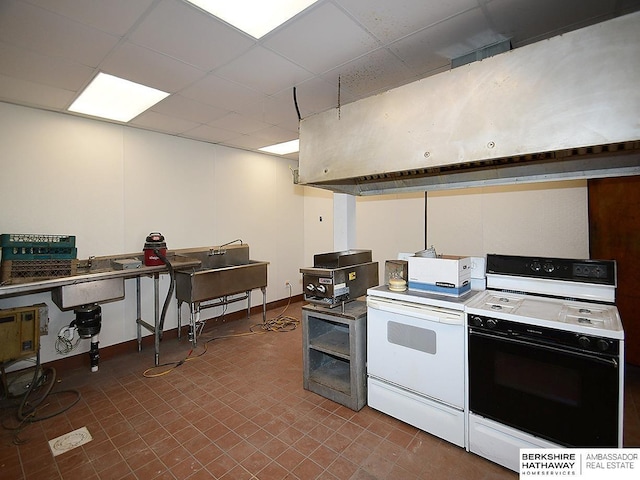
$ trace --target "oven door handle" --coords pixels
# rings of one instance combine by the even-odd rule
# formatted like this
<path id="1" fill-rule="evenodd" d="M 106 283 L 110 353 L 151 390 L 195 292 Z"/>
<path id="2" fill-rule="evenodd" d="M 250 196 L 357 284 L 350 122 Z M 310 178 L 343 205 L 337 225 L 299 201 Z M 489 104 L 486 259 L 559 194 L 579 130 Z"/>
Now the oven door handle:
<path id="1" fill-rule="evenodd" d="M 511 337 L 500 337 L 495 335 L 482 332 L 474 331 L 470 329 L 469 334 L 471 336 L 477 336 L 496 341 L 531 347 L 557 353 L 568 355 L 568 354 L 580 357 L 584 359 L 610 366 L 617 369 L 619 364 L 615 358 L 604 358 L 596 355 L 592 355 L 574 350 L 568 351 L 564 349 L 527 340 Z"/>
<path id="2" fill-rule="evenodd" d="M 400 315 L 404 315 L 439 323 L 454 325 L 463 325 L 464 321 L 464 317 L 462 313 L 458 314 L 444 312 L 440 311 L 435 311 L 425 306 L 397 301 L 390 302 L 377 300 L 367 296 L 367 306 L 374 309 Z"/>

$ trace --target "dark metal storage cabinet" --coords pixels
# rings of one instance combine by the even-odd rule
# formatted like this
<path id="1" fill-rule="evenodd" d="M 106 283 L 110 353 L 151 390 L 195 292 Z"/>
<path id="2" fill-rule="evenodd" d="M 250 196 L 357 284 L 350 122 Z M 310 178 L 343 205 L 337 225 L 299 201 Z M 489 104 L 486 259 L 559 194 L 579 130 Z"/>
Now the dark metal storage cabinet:
<path id="1" fill-rule="evenodd" d="M 356 411 L 360 410 L 366 403 L 366 323 L 367 313 L 366 302 L 356 300 L 345 304 L 343 308 L 331 309 L 309 304 L 302 307 L 303 346 L 303 384 L 304 388 Z"/>

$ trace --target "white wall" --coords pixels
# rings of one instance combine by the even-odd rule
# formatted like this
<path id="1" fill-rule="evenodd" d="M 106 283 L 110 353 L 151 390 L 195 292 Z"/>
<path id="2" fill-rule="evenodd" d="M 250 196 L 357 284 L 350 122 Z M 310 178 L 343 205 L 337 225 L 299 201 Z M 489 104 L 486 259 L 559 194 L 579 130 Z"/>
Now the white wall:
<path id="1" fill-rule="evenodd" d="M 287 297 L 286 280 L 292 283 L 294 295 L 302 292 L 300 268 L 313 265 L 313 254 L 333 251 L 333 192 L 293 185 L 291 169 L 296 162 L 121 126 L 0 103 L 0 131 L 2 186 L 0 190 L 0 233 L 41 233 L 77 235 L 78 257 L 141 252 L 147 233 L 158 230 L 165 235 L 169 249 L 216 245 L 238 238 L 250 244 L 252 258 L 269 261 L 268 302 Z M 427 194 L 427 245 L 434 244 L 440 253 L 475 255 L 493 253 L 588 257 L 587 191 L 585 182 L 561 182 L 436 192 Z M 425 201 L 423 192 L 356 198 L 356 248 L 371 249 L 382 281 L 385 260 L 396 258 L 398 252 L 413 252 L 425 247 Z M 127 280 L 125 300 L 103 304 L 103 327 L 99 338 L 102 347 L 136 338 L 135 280 Z M 42 361 L 60 359 L 54 348 L 55 334 L 74 319 L 74 312 L 61 312 L 52 301 L 49 293 L 0 299 L 0 309 L 43 302 L 49 304 L 50 334 L 42 337 Z M 153 284 L 150 278 L 142 278 L 143 319 L 153 319 Z M 175 300 L 167 316 L 166 329 L 177 325 Z M 167 276 L 162 276 L 160 293 L 163 301 L 168 284 Z M 88 351 L 89 341 L 83 341 L 73 355 Z M 218 316 L 218 308 L 205 311 L 205 316 Z M 258 291 L 252 297 L 254 306 L 262 301 Z"/>
<path id="2" fill-rule="evenodd" d="M 581 180 L 494 187 L 474 188 L 428 193 L 427 208 L 428 227 L 427 244 L 435 246 L 438 253 L 459 255 L 483 256 L 488 253 L 575 258 L 589 258 L 589 250 L 587 188 L 586 181 Z"/>
<path id="3" fill-rule="evenodd" d="M 122 253 L 141 253 L 147 234 L 155 230 L 164 234 L 169 249 L 216 245 L 239 238 L 249 244 L 252 259 L 269 261 L 267 302 L 288 297 L 285 281 L 292 281 L 294 294 L 300 294 L 299 269 L 303 264 L 303 240 L 304 188 L 293 184 L 291 170 L 298 162 L 91 120 L 0 103 L 0 131 L 2 186 L 0 190 L 0 233 L 39 233 L 75 235 L 79 258 Z M 125 301 L 102 304 L 103 327 L 100 336 L 100 346 L 106 346 L 132 339 L 136 336 L 135 280 L 127 280 Z M 51 300 L 50 293 L 0 299 L 0 309 L 45 302 L 49 305 L 50 335 L 42 337 L 41 355 L 44 362 L 60 358 L 53 347 L 57 332 L 73 320 L 73 312 L 61 312 Z M 145 276 L 142 280 L 143 318 L 153 323 L 153 281 Z M 174 328 L 177 324 L 175 300 L 167 315 L 166 328 Z M 161 304 L 168 287 L 168 276 L 162 275 L 160 288 Z M 262 304 L 262 296 L 259 291 L 252 294 L 252 305 Z M 204 317 L 220 315 L 220 308 L 202 311 Z M 88 351 L 89 342 L 84 340 L 75 354 Z M 229 311 L 245 308 L 240 304 L 233 304 Z M 189 317 L 183 305 L 183 322 Z"/>
<path id="4" fill-rule="evenodd" d="M 440 254 L 484 256 L 488 253 L 576 258 L 589 258 L 587 188 L 585 181 L 562 181 L 555 182 L 428 192 L 426 212 L 424 193 L 413 193 L 356 198 L 356 248 L 372 249 L 373 261 L 379 262 L 380 282 L 384 282 L 384 260 L 397 258 L 398 252 L 414 252 L 433 245 Z M 305 265 L 312 266 L 313 253 L 332 252 L 330 224 L 326 223 L 332 208 L 332 193 L 308 186 L 305 192 Z M 425 216 L 427 225 L 427 240 L 425 244 Z M 317 219 L 323 215 L 323 223 Z"/>
<path id="5" fill-rule="evenodd" d="M 373 261 L 381 262 L 381 275 L 383 274 L 384 260 L 397 258 L 397 252 L 414 252 L 424 248 L 424 193 L 414 193 L 356 197 L 356 242 L 353 248 L 372 250 Z M 305 187 L 305 227 L 304 231 L 305 245 L 305 266 L 312 266 L 314 254 L 334 251 L 333 238 L 333 192 L 313 187 Z"/>
<path id="6" fill-rule="evenodd" d="M 329 191 L 312 187 L 304 187 L 304 256 L 303 267 L 308 267 L 313 266 L 313 258 L 314 254 L 334 251 L 333 240 L 333 193 Z"/>
<path id="7" fill-rule="evenodd" d="M 415 252 L 424 249 L 425 214 L 424 199 L 424 192 L 367 197 L 358 197 L 356 203 L 357 237 L 359 248 L 372 249 L 373 261 L 379 262 L 379 277 L 380 283 L 384 283 L 384 269 L 386 260 L 396 259 L 399 252 Z"/>

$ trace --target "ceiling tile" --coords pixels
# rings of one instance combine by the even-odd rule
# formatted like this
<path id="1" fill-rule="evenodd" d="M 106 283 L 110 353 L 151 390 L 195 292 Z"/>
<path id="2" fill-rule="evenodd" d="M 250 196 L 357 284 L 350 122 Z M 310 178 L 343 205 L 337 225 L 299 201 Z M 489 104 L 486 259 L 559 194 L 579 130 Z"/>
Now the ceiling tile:
<path id="1" fill-rule="evenodd" d="M 267 123 L 280 126 L 291 131 L 298 131 L 299 121 L 292 90 L 284 91 L 272 96 L 267 97 L 256 103 L 238 111 L 242 114 L 259 119 Z M 315 77 L 296 86 L 296 96 L 301 118 L 336 107 L 338 102 L 338 93 L 337 78 L 334 86 L 323 78 Z M 354 99 L 353 95 L 343 92 L 342 102 L 348 103 Z"/>
<path id="2" fill-rule="evenodd" d="M 106 32 L 121 36 L 126 34 L 138 19 L 153 2 L 153 0 L 111 0 L 107 1 L 91 0 L 27 0 L 32 4 L 67 17 L 79 22 L 92 26 Z"/>
<path id="3" fill-rule="evenodd" d="M 311 73 L 286 59 L 261 46 L 257 46 L 226 65 L 216 70 L 216 75 L 238 83 L 268 95 L 274 94 L 311 77 Z"/>
<path id="4" fill-rule="evenodd" d="M 331 3 L 327 3 L 309 11 L 294 22 L 286 26 L 265 41 L 264 45 L 286 57 L 308 70 L 317 74 L 321 74 L 336 66 L 358 57 L 379 47 L 375 39 L 365 30 L 341 10 Z M 326 29 L 330 25 L 330 33 Z"/>
<path id="5" fill-rule="evenodd" d="M 331 78 L 326 79 L 319 77 L 311 79 L 298 85 L 296 89 L 299 109 L 303 118 L 312 114 L 322 112 L 337 107 L 338 103 L 345 104 L 357 99 L 347 91 L 340 92 L 340 99 L 338 99 L 338 80 L 337 76 L 331 76 Z"/>
<path id="6" fill-rule="evenodd" d="M 72 91 L 83 87 L 94 76 L 94 69 L 63 58 L 58 58 L 42 55 L 34 51 L 9 45 L 5 43 L 0 43 L 0 73 L 24 80 Z"/>
<path id="7" fill-rule="evenodd" d="M 89 27 L 54 13 L 26 3 L 13 1 L 3 5 L 0 17 L 0 41 L 16 46 L 36 51 L 43 55 L 62 58 L 92 67 L 96 67 L 116 44 L 120 38 L 105 33 L 95 28 Z"/>
<path id="8" fill-rule="evenodd" d="M 213 17 L 184 2 L 173 0 L 163 0 L 141 23 L 129 36 L 131 41 L 163 53 L 202 70 L 209 71 L 231 60 L 254 45 L 254 40 Z"/>
<path id="9" fill-rule="evenodd" d="M 329 80 L 334 80 L 340 77 L 340 89 L 351 94 L 356 98 L 364 98 L 388 89 L 389 85 L 398 86 L 413 80 L 416 75 L 394 55 L 386 49 L 380 49 L 340 67 L 322 76 Z M 348 102 L 343 102 L 341 97 L 341 105 Z"/>
<path id="10" fill-rule="evenodd" d="M 295 152 L 290 154 L 280 156 L 280 158 L 293 160 L 294 161 L 299 161 L 299 152 Z M 291 170 L 292 176 L 293 174 L 293 170 Z"/>
<path id="11" fill-rule="evenodd" d="M 263 147 L 297 139 L 298 135 L 297 131 L 292 131 L 276 126 L 271 126 L 264 129 L 254 132 L 249 135 L 245 135 L 234 138 L 228 141 L 229 144 L 240 148 L 246 148 L 256 150 Z"/>
<path id="12" fill-rule="evenodd" d="M 201 124 L 210 122 L 223 117 L 229 113 L 229 111 L 196 101 L 178 94 L 174 94 L 166 98 L 152 107 L 151 110 L 165 115 L 169 115 Z"/>
<path id="13" fill-rule="evenodd" d="M 609 17 L 609 12 L 616 7 L 616 0 L 564 0 L 560 2 L 552 0 L 538 0 L 534 3 L 527 0 L 494 0 L 486 4 L 486 9 L 495 28 L 507 37 L 513 38 L 512 42 L 514 46 L 521 46 L 545 38 L 563 33 L 594 22 L 592 18 L 597 18 L 601 21 Z M 548 15 L 551 10 L 554 15 Z"/>
<path id="14" fill-rule="evenodd" d="M 123 42 L 113 51 L 100 67 L 102 71 L 170 93 L 176 92 L 205 76 L 204 72 L 170 57 L 129 42 Z"/>
<path id="15" fill-rule="evenodd" d="M 52 87 L 8 76 L 0 75 L 0 100 L 34 107 L 44 108 L 48 110 L 62 110 L 66 108 L 73 99 L 75 93 L 68 90 Z"/>
<path id="16" fill-rule="evenodd" d="M 200 125 L 190 130 L 183 132 L 184 136 L 214 143 L 223 143 L 239 136 L 238 133 L 206 125 Z"/>
<path id="17" fill-rule="evenodd" d="M 297 128 L 293 130 L 276 126 L 271 126 L 253 133 L 252 136 L 259 140 L 259 146 L 256 148 L 260 148 L 267 146 L 294 140 L 298 138 L 298 132 Z"/>
<path id="18" fill-rule="evenodd" d="M 184 96 L 194 100 L 203 102 L 213 106 L 231 111 L 235 111 L 260 101 L 265 97 L 265 95 L 238 84 L 211 74 L 193 84 L 179 92 Z"/>
<path id="19" fill-rule="evenodd" d="M 200 124 L 172 116 L 164 115 L 155 111 L 147 110 L 132 120 L 129 124 L 167 133 L 175 133 L 179 134 L 195 128 Z"/>
<path id="20" fill-rule="evenodd" d="M 271 125 L 277 125 L 286 124 L 287 127 L 297 129 L 298 120 L 292 92 L 284 92 L 271 96 L 266 96 L 258 102 L 248 105 L 244 108 L 235 110 L 239 113 Z"/>
<path id="21" fill-rule="evenodd" d="M 62 112 L 99 70 L 172 93 L 168 97 L 134 120 L 138 127 L 194 139 L 251 149 L 297 137 L 299 122 L 293 95 L 294 86 L 301 118 L 338 107 L 450 68 L 450 60 L 508 37 L 516 47 L 640 9 L 640 0 L 393 0 L 320 0 L 258 41 L 181 0 L 0 0 L 0 101 Z"/>
<path id="22" fill-rule="evenodd" d="M 217 128 L 221 128 L 243 134 L 250 134 L 254 132 L 265 128 L 269 125 L 261 121 L 243 116 L 235 112 L 232 112 L 220 118 L 207 123 L 208 125 Z"/>
<path id="23" fill-rule="evenodd" d="M 393 44 L 389 47 L 407 65 L 419 74 L 424 74 L 440 70 L 449 66 L 451 58 L 456 58 L 486 46 L 507 39 L 491 29 L 484 15 L 480 9 L 474 9 L 411 35 Z"/>
<path id="24" fill-rule="evenodd" d="M 225 145 L 230 147 L 243 149 L 250 150 L 255 150 L 258 148 L 259 142 L 252 136 L 246 134 L 242 134 L 231 139 L 225 141 Z"/>
<path id="25" fill-rule="evenodd" d="M 478 7 L 478 0 L 458 0 L 436 1 L 414 0 L 395 0 L 391 2 L 387 0 L 336 0 L 336 3 L 343 7 L 380 40 L 383 44 L 387 44 L 460 13 Z"/>

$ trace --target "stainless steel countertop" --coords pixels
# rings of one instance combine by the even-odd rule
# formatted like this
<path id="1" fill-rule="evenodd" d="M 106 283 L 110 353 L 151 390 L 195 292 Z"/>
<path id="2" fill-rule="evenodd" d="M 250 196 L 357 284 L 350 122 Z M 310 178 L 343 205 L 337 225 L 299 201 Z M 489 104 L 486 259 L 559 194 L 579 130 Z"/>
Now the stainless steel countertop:
<path id="1" fill-rule="evenodd" d="M 0 298 L 16 296 L 49 291 L 57 287 L 114 278 L 132 278 L 160 273 L 168 273 L 168 269 L 165 265 L 155 266 L 144 266 L 144 256 L 137 252 L 133 254 L 98 257 L 93 258 L 92 262 L 108 261 L 129 258 L 134 258 L 142 261 L 140 268 L 132 269 L 117 270 L 112 268 L 97 270 L 92 273 L 83 273 L 71 276 L 23 283 L 14 283 L 0 286 Z M 171 263 L 174 270 L 197 267 L 201 262 L 196 259 L 181 254 L 176 251 L 168 251 L 166 256 Z"/>

